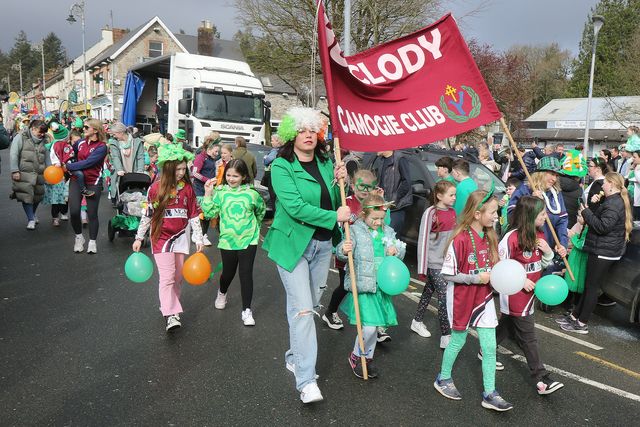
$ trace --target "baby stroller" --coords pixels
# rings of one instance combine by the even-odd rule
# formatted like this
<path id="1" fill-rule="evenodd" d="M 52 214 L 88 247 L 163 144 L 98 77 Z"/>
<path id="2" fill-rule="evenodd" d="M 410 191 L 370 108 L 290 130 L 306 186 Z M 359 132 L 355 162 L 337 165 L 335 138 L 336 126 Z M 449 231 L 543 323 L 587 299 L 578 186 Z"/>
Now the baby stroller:
<path id="1" fill-rule="evenodd" d="M 141 173 L 128 173 L 120 177 L 117 190 L 117 194 L 115 203 L 116 215 L 108 222 L 108 235 L 109 241 L 113 241 L 116 235 L 131 237 L 135 236 L 141 218 L 146 209 L 147 191 L 151 184 L 151 179 L 147 174 Z M 146 237 L 141 246 L 145 247 L 149 244 Z"/>

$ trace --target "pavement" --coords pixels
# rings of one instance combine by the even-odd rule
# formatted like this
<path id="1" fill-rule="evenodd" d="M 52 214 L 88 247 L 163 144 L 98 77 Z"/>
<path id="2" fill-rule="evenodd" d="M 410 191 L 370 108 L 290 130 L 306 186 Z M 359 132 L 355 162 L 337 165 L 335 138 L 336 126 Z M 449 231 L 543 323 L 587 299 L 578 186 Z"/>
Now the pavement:
<path id="1" fill-rule="evenodd" d="M 284 293 L 275 266 L 260 249 L 255 264 L 254 312 L 256 327 L 244 327 L 240 319 L 241 303 L 237 277 L 231 286 L 226 310 L 216 310 L 213 306 L 219 275 L 202 286 L 183 285 L 183 328 L 168 335 L 158 308 L 157 273 L 147 282 L 139 285 L 125 279 L 123 265 L 131 250 L 131 238 L 107 239 L 107 220 L 114 214 L 104 192 L 101 199 L 98 255 L 73 254 L 73 233 L 68 222 L 58 228 L 52 227 L 48 206 L 38 208 L 40 223 L 35 231 L 25 230 L 26 220 L 20 205 L 9 199 L 8 150 L 0 152 L 4 168 L 0 180 L 0 294 L 0 403 L 3 425 L 332 425 L 480 425 L 634 425 L 640 406 L 640 326 L 627 323 L 622 307 L 597 308 L 588 335 L 568 335 L 555 326 L 552 318 L 559 314 L 536 313 L 541 356 L 554 378 L 566 386 L 550 396 L 538 397 L 517 345 L 506 341 L 498 354 L 506 369 L 496 374 L 498 391 L 516 407 L 508 413 L 497 413 L 480 407 L 482 385 L 481 366 L 475 355 L 479 347 L 477 339 L 470 335 L 454 366 L 453 376 L 464 400 L 450 401 L 437 394 L 432 385 L 442 360 L 436 316 L 430 311 L 424 321 L 434 336 L 424 339 L 408 329 L 423 285 L 414 280 L 406 293 L 394 299 L 400 325 L 389 330 L 394 340 L 379 345 L 375 355 L 380 377 L 366 382 L 353 376 L 346 360 L 355 338 L 355 328 L 349 325 L 342 331 L 331 330 L 317 318 L 319 349 L 317 372 L 325 401 L 307 406 L 300 402 L 292 374 L 283 367 L 288 341 Z M 339 277 L 332 271 L 323 300 L 326 305 Z M 220 259 L 215 247 L 204 251 L 214 266 Z"/>

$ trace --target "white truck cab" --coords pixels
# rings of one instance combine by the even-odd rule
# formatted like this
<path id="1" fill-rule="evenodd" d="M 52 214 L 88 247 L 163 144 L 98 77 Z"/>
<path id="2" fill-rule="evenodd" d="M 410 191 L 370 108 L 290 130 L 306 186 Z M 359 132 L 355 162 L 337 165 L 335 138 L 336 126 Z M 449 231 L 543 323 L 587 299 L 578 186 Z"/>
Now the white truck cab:
<path id="1" fill-rule="evenodd" d="M 168 79 L 169 87 L 167 131 L 173 135 L 178 129 L 185 129 L 190 145 L 197 148 L 202 144 L 206 135 L 213 131 L 219 132 L 224 142 L 233 142 L 236 136 L 242 136 L 250 143 L 265 144 L 265 123 L 269 123 L 270 115 L 269 103 L 264 101 L 264 90 L 261 82 L 253 73 L 247 63 L 230 59 L 182 53 L 174 53 L 134 66 L 129 70 L 135 72 L 145 80 L 145 85 L 139 100 L 136 113 L 141 116 L 153 115 L 153 108 L 158 98 L 158 79 Z"/>

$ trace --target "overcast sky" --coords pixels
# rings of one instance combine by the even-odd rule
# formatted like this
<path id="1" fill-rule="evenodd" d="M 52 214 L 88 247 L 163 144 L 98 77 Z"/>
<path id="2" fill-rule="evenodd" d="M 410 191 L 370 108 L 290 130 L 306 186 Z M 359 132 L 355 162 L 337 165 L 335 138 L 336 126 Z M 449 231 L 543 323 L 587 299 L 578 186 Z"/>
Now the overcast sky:
<path id="1" fill-rule="evenodd" d="M 457 0 L 451 1 L 443 0 L 443 6 L 458 18 L 466 38 L 473 37 L 498 49 L 506 49 L 514 44 L 542 44 L 557 42 L 561 47 L 577 53 L 584 24 L 591 9 L 598 0 Z M 101 28 L 110 24 L 110 9 L 113 10 L 114 27 L 133 29 L 155 15 L 159 16 L 172 31 L 177 32 L 183 28 L 187 34 L 195 35 L 200 21 L 206 19 L 212 21 L 221 32 L 222 38 L 231 38 L 238 28 L 234 0 L 160 0 L 146 1 L 124 0 L 86 0 L 86 42 L 87 48 L 99 40 Z M 79 22 L 72 25 L 65 22 L 72 0 L 32 0 L 26 12 L 24 2 L 3 0 L 0 49 L 6 53 L 13 45 L 15 35 L 21 30 L 25 30 L 30 41 L 37 42 L 50 31 L 55 32 L 62 40 L 71 58 L 81 54 L 81 27 Z M 464 18 L 470 11 L 489 2 L 476 16 Z"/>

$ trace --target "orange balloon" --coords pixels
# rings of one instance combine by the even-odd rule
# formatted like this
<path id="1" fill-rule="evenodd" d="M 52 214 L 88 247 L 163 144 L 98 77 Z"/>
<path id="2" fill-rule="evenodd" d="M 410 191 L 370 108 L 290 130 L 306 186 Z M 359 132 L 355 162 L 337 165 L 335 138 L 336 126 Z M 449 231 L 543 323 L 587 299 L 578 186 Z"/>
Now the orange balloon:
<path id="1" fill-rule="evenodd" d="M 212 272 L 210 263 L 206 256 L 202 252 L 197 252 L 189 257 L 184 263 L 182 272 L 185 280 L 190 284 L 196 286 L 203 285 L 209 278 Z"/>
<path id="2" fill-rule="evenodd" d="M 64 173 L 62 168 L 54 166 L 48 166 L 44 171 L 44 178 L 47 183 L 53 185 L 60 183 L 64 177 Z"/>

